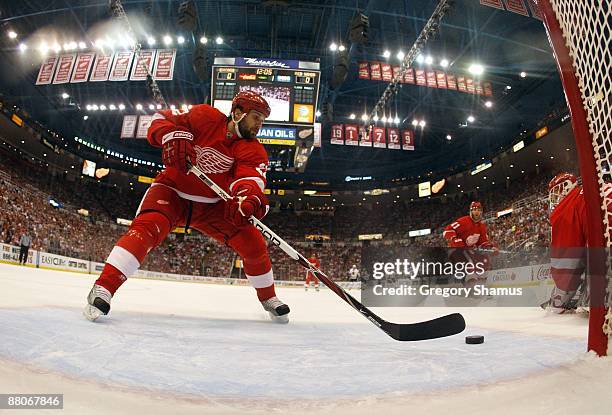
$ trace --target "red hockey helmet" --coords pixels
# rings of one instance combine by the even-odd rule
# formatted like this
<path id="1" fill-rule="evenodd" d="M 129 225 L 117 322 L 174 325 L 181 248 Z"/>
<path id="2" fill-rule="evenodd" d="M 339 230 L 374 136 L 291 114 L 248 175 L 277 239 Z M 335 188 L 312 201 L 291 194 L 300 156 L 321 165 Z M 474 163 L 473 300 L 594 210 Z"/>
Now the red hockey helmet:
<path id="1" fill-rule="evenodd" d="M 478 201 L 472 201 L 470 205 L 470 210 L 469 214 L 472 219 L 473 220 L 477 222 L 481 220 L 482 218 L 482 213 L 483 209 L 482 204 Z M 480 211 L 476 217 L 474 212 L 473 211 L 477 209 L 481 210 Z"/>
<path id="2" fill-rule="evenodd" d="M 236 108 L 240 108 L 245 114 L 252 110 L 255 110 L 263 114 L 266 118 L 269 117 L 271 110 L 269 105 L 267 101 L 258 93 L 254 91 L 249 90 L 245 90 L 238 93 L 233 99 L 232 103 L 231 112 L 233 112 Z"/>
<path id="3" fill-rule="evenodd" d="M 474 209 L 478 209 L 482 210 L 483 208 L 481 202 L 477 201 L 472 201 L 470 205 L 470 210 Z"/>
<path id="4" fill-rule="evenodd" d="M 578 182 L 576 176 L 570 173 L 564 172 L 558 174 L 550 181 L 548 185 L 549 195 L 549 204 L 551 212 L 572 189 L 576 186 Z"/>

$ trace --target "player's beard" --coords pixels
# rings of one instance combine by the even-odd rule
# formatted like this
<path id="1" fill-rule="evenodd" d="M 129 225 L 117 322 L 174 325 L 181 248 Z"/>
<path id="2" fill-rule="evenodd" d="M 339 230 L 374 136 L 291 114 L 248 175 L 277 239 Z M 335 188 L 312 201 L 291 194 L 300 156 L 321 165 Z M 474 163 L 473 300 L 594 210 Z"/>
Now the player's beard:
<path id="1" fill-rule="evenodd" d="M 239 123 L 238 126 L 241 136 L 246 139 L 255 139 L 259 131 L 254 132 L 250 129 L 247 128 L 244 124 L 245 123 Z"/>

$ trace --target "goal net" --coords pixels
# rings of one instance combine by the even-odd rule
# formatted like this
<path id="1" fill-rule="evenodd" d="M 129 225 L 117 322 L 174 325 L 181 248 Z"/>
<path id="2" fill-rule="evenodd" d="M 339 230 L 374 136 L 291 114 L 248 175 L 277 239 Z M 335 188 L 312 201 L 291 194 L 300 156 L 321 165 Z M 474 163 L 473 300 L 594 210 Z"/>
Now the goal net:
<path id="1" fill-rule="evenodd" d="M 608 340 L 611 335 L 612 315 L 610 308 L 610 283 L 612 271 L 612 258 L 609 253 L 612 242 L 612 202 L 612 174 L 610 169 L 612 162 L 612 34 L 611 30 L 612 6 L 609 0 L 538 0 L 538 5 L 543 15 L 548 36 L 556 58 L 572 120 L 572 126 L 576 142 L 587 210 L 589 257 L 589 276 L 591 284 L 591 309 L 589 325 L 589 349 L 603 356 L 608 353 Z"/>

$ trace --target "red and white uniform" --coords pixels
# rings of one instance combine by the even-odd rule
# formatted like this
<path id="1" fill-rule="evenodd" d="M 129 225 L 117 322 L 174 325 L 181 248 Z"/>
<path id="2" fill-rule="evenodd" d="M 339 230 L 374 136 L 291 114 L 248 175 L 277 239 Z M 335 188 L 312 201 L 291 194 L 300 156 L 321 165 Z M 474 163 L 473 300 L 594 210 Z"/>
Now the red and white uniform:
<path id="1" fill-rule="evenodd" d="M 268 156 L 262 144 L 255 140 L 240 139 L 227 131 L 227 116 L 209 105 L 204 104 L 195 106 L 188 112 L 184 113 L 168 110 L 162 110 L 155 114 L 147 136 L 149 143 L 156 147 L 161 147 L 163 142 L 181 131 L 193 133 L 193 143 L 196 154 L 196 165 L 223 189 L 229 191 L 241 180 L 253 180 L 263 190 L 266 185 L 266 173 L 268 166 Z M 173 187 L 182 198 L 194 201 L 208 203 L 219 201 L 218 196 L 194 175 L 186 175 L 170 167 L 163 170 L 155 179 L 155 183 Z"/>
<path id="2" fill-rule="evenodd" d="M 487 248 L 492 246 L 488 239 L 486 229 L 486 225 L 481 221 L 476 222 L 468 215 L 460 218 L 450 224 L 444 229 L 443 236 L 447 240 L 450 247 L 460 247 L 477 248 L 475 247 Z"/>
<path id="3" fill-rule="evenodd" d="M 588 229 L 586 221 L 586 206 L 582 186 L 577 186 L 568 193 L 554 209 L 550 217 L 551 227 L 551 274 L 556 286 L 560 289 L 567 292 L 577 290 L 581 282 L 581 278 L 586 266 L 586 252 Z"/>
<path id="4" fill-rule="evenodd" d="M 319 280 L 318 279 L 313 272 L 309 271 L 307 271 L 306 275 L 305 286 L 308 286 L 312 281 L 314 284 L 316 288 L 319 284 Z M 320 262 L 318 258 L 314 257 L 310 257 L 308 260 L 310 264 L 314 265 L 315 267 L 320 269 Z"/>
<path id="5" fill-rule="evenodd" d="M 238 227 L 225 218 L 225 203 L 209 188 L 192 174 L 185 174 L 173 167 L 166 167 L 157 177 L 145 194 L 127 233 L 121 237 L 109 255 L 104 269 L 96 284 L 103 286 L 113 294 L 125 279 L 136 271 L 150 250 L 161 243 L 173 228 L 186 224 L 232 248 L 243 258 L 245 274 L 257 292 L 258 298 L 262 301 L 274 296 L 273 274 L 265 240 L 253 225 Z M 228 117 L 209 105 L 196 105 L 189 112 L 180 113 L 163 109 L 154 115 L 147 139 L 152 146 L 160 147 L 168 140 L 187 138 L 192 140 L 196 156 L 195 164 L 222 188 L 228 192 L 241 181 L 251 181 L 263 191 L 266 184 L 267 154 L 262 144 L 257 139 L 241 139 L 227 130 Z"/>

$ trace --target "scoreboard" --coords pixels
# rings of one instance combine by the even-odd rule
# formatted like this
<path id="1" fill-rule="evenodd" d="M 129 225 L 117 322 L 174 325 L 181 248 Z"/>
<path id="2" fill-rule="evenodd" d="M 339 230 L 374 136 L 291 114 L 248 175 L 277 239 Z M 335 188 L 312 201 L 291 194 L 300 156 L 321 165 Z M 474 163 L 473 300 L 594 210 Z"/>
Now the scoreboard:
<path id="1" fill-rule="evenodd" d="M 212 105 L 225 114 L 230 112 L 232 99 L 236 93 L 245 90 L 253 90 L 261 94 L 268 102 L 271 108 L 271 113 L 260 133 L 260 141 L 270 144 L 294 144 L 296 139 L 304 139 L 311 138 L 315 121 L 320 78 L 320 63 L 294 60 L 282 60 L 251 58 L 230 58 L 216 57 L 212 69 Z"/>

